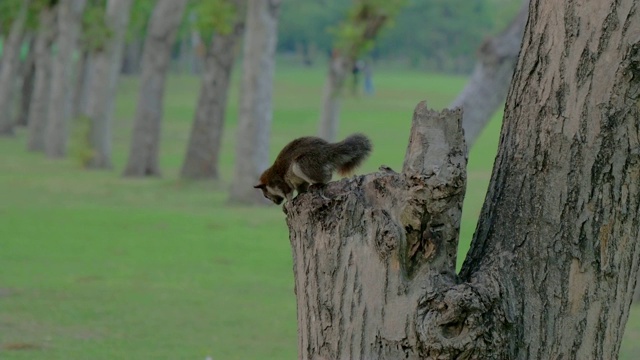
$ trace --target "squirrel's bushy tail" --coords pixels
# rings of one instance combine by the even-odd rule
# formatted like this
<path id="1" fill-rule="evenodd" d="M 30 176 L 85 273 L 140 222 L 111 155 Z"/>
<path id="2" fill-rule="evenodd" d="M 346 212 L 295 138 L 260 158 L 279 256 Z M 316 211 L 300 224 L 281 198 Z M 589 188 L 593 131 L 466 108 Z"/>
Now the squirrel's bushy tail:
<path id="1" fill-rule="evenodd" d="M 357 133 L 349 136 L 342 141 L 330 145 L 333 154 L 334 164 L 339 174 L 343 176 L 349 173 L 361 164 L 368 156 L 372 150 L 372 146 L 370 141 L 365 135 Z"/>

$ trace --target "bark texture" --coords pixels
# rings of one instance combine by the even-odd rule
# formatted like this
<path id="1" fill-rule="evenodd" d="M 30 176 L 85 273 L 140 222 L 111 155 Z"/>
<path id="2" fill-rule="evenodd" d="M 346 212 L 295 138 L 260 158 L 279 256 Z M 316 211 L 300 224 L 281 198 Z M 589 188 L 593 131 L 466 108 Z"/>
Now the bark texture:
<path id="1" fill-rule="evenodd" d="M 451 108 L 460 107 L 464 109 L 463 126 L 465 133 L 465 138 L 469 148 L 471 148 L 493 115 L 504 103 L 517 61 L 521 46 L 523 33 L 527 20 L 529 1 L 525 0 L 518 13 L 506 29 L 485 41 L 478 51 L 478 61 L 464 89 L 451 104 Z"/>
<path id="2" fill-rule="evenodd" d="M 450 179 L 429 187 L 435 176 L 424 170 L 418 177 L 406 165 L 401 175 L 384 172 L 328 184 L 329 202 L 313 192 L 296 197 L 287 211 L 293 252 L 298 310 L 300 358 L 332 358 L 525 359 L 617 359 L 638 272 L 640 253 L 640 27 L 636 0 L 612 0 L 586 3 L 573 0 L 550 2 L 532 0 L 523 46 L 508 97 L 500 145 L 490 186 L 470 251 L 458 277 L 451 270 L 455 239 L 459 214 L 445 211 L 463 187 Z M 435 127 L 428 126 L 424 136 L 412 135 L 411 140 L 428 144 Z M 433 166 L 432 174 L 440 174 L 451 166 Z M 451 151 L 438 151 L 441 159 L 451 158 Z"/>
<path id="3" fill-rule="evenodd" d="M 35 59 L 35 73 L 34 88 L 29 109 L 28 132 L 27 149 L 30 151 L 44 151 L 46 125 L 47 125 L 51 76 L 52 67 L 51 62 L 52 57 L 51 52 L 52 44 L 57 33 L 56 24 L 56 12 L 55 7 L 47 7 L 40 12 L 39 17 L 39 27 L 35 47 L 36 58 Z"/>
<path id="4" fill-rule="evenodd" d="M 243 76 L 241 86 L 240 104 L 236 145 L 236 156 L 234 178 L 231 188 L 230 201 L 237 203 L 263 203 L 263 197 L 253 187 L 261 172 L 268 167 L 269 155 L 269 142 L 272 119 L 272 103 L 273 77 L 275 66 L 275 52 L 277 40 L 277 31 L 279 11 L 281 0 L 249 0 L 247 4 L 247 15 L 243 54 Z"/>
<path id="5" fill-rule="evenodd" d="M 294 260 L 295 288 L 298 301 L 299 358 L 304 359 L 381 359 L 420 359 L 426 356 L 435 330 L 423 325 L 423 318 L 434 316 L 427 310 L 440 288 L 455 281 L 455 269 L 459 227 L 466 181 L 466 151 L 462 130 L 462 114 L 460 110 L 439 113 L 428 109 L 423 101 L 415 110 L 410 139 L 402 172 L 398 174 L 385 166 L 377 173 L 330 183 L 323 193 L 328 200 L 313 192 L 300 195 L 293 202 L 287 217 Z M 457 330 L 458 322 L 441 324 L 451 335 Z"/>
<path id="6" fill-rule="evenodd" d="M 112 141 L 112 116 L 119 74 L 124 48 L 124 40 L 129 21 L 132 0 L 109 0 L 107 4 L 106 23 L 112 33 L 104 48 L 92 55 L 94 73 L 88 93 L 86 114 L 90 120 L 91 125 L 89 139 L 91 150 L 91 156 L 87 163 L 88 167 L 108 169 L 112 167 L 111 155 Z"/>
<path id="7" fill-rule="evenodd" d="M 237 11 L 237 17 L 230 33 L 226 34 L 216 34 L 207 50 L 204 61 L 204 71 L 197 108 L 181 173 L 181 177 L 191 179 L 217 179 L 219 175 L 218 166 L 231 75 L 236 58 L 238 45 L 244 32 L 246 0 L 234 0 Z"/>
<path id="8" fill-rule="evenodd" d="M 30 1 L 26 0 L 22 2 L 19 12 L 13 22 L 3 47 L 0 71 L 0 136 L 9 136 L 14 134 L 13 110 L 13 100 L 16 88 L 16 75 L 18 71 L 20 61 L 19 57 L 24 35 L 28 9 Z"/>
<path id="9" fill-rule="evenodd" d="M 74 64 L 73 55 L 77 47 L 81 19 L 87 0 L 60 0 L 58 5 L 57 34 L 57 50 L 52 62 L 52 71 L 49 104 L 47 111 L 48 120 L 46 125 L 45 142 L 45 152 L 48 157 L 55 158 L 65 157 L 68 139 L 68 125 L 71 112 L 73 89 L 72 73 Z"/>
<path id="10" fill-rule="evenodd" d="M 169 65 L 172 45 L 175 41 L 178 27 L 182 19 L 187 0 L 159 0 L 154 9 L 149 24 L 143 52 L 141 84 L 128 162 L 123 175 L 133 177 L 156 176 L 160 175 L 158 160 L 159 145 L 161 132 L 162 110 L 166 76 Z"/>

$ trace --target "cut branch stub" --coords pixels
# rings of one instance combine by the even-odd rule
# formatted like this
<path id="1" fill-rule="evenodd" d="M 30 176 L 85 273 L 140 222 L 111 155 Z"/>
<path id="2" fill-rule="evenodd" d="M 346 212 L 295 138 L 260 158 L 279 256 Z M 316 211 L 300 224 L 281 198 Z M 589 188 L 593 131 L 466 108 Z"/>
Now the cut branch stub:
<path id="1" fill-rule="evenodd" d="M 455 268 L 459 226 L 466 181 L 466 152 L 461 124 L 461 110 L 429 111 L 423 101 L 417 106 L 413 119 L 411 137 L 402 173 L 397 173 L 387 167 L 380 167 L 380 172 L 329 183 L 323 192 L 329 201 L 313 190 L 299 196 L 286 207 L 294 264 L 295 284 L 298 306 L 299 350 L 301 359 L 366 358 L 422 358 L 429 347 L 421 343 L 425 337 L 417 333 L 423 328 L 425 295 L 437 289 L 446 289 L 456 284 Z"/>

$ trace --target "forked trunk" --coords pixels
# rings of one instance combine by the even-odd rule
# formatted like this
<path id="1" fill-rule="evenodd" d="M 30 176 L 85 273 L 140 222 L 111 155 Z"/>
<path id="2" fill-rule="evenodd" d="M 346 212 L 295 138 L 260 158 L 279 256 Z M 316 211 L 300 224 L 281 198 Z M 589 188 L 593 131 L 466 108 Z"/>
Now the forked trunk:
<path id="1" fill-rule="evenodd" d="M 417 108 L 403 171 L 399 175 L 388 170 L 330 184 L 324 193 L 332 200 L 324 200 L 314 192 L 302 194 L 287 208 L 298 302 L 299 358 L 520 359 L 617 359 L 637 275 L 640 255 L 640 106 L 640 25 L 636 0 L 613 0 L 584 3 L 573 0 L 550 2 L 535 0 L 531 3 L 521 54 L 507 100 L 504 123 L 492 179 L 472 245 L 459 276 L 454 273 L 460 209 L 464 187 L 464 148 L 454 140 L 462 138 L 459 117 L 450 111 L 425 116 L 424 104 Z"/>

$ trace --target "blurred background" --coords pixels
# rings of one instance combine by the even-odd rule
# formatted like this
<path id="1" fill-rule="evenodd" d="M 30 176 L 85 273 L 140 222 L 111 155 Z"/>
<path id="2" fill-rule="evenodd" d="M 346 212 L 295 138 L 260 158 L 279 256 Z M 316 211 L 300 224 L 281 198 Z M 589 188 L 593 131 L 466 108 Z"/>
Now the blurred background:
<path id="1" fill-rule="evenodd" d="M 363 132 L 373 140 L 374 152 L 356 174 L 375 172 L 383 164 L 399 171 L 406 150 L 413 108 L 424 99 L 434 109 L 463 106 L 465 133 L 469 145 L 468 186 L 464 209 L 458 263 L 464 260 L 487 189 L 498 144 L 503 106 L 526 18 L 527 1 L 511 0 L 0 0 L 0 359 L 295 359 L 297 354 L 296 313 L 291 254 L 284 214 L 280 207 L 267 204 L 252 186 L 284 145 L 298 136 L 317 135 L 335 142 L 354 132 Z M 640 312 L 632 306 L 620 358 L 633 360 L 640 351 Z"/>

